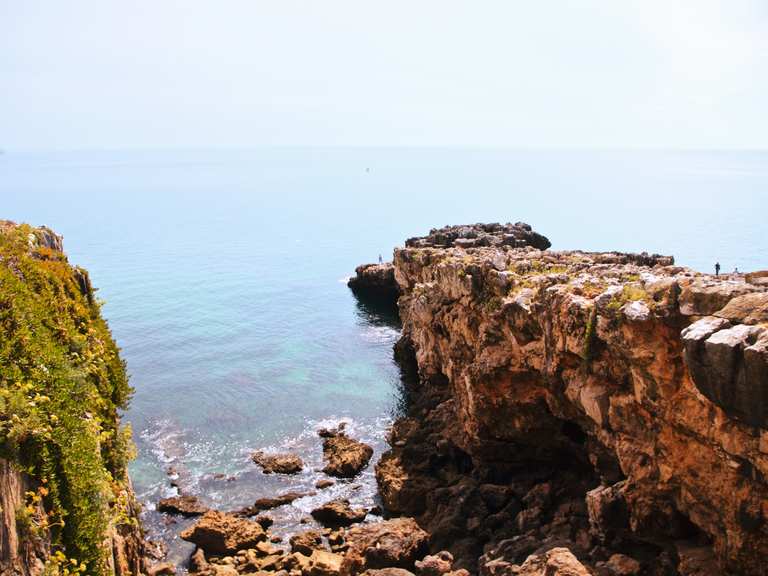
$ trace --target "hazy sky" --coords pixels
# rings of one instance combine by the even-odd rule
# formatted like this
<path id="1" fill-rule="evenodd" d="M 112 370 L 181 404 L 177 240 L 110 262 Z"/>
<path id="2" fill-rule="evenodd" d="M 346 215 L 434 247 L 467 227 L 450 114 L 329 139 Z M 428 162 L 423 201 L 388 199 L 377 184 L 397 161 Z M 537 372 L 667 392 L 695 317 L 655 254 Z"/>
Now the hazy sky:
<path id="1" fill-rule="evenodd" d="M 0 0 L 0 148 L 32 147 L 57 148 L 300 145 L 446 145 L 530 147 L 709 147 L 768 148 L 768 0 L 530 0 L 524 1 L 372 0 Z"/>

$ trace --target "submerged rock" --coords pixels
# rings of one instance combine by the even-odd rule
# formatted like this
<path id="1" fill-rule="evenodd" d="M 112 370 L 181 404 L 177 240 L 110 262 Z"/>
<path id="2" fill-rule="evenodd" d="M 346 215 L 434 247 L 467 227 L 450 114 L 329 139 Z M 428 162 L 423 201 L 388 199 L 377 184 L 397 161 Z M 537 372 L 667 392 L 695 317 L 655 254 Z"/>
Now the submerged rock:
<path id="1" fill-rule="evenodd" d="M 369 445 L 340 434 L 324 438 L 323 447 L 323 452 L 325 463 L 324 472 L 329 475 L 339 477 L 350 478 L 355 476 L 365 468 L 373 454 L 373 450 Z"/>

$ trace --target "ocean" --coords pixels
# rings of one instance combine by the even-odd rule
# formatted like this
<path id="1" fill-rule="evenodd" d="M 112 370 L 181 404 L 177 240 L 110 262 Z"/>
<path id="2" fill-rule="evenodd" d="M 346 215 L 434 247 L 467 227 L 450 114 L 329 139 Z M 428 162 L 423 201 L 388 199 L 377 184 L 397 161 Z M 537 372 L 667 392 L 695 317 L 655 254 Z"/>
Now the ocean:
<path id="1" fill-rule="evenodd" d="M 471 149 L 286 149 L 7 153 L 0 155 L 0 218 L 50 227 L 62 234 L 70 262 L 87 268 L 128 368 L 135 393 L 124 420 L 131 424 L 139 453 L 130 470 L 151 537 L 168 542 L 172 560 L 182 561 L 192 549 L 176 535 L 190 521 L 169 518 L 153 510 L 158 498 L 175 494 L 167 470 L 176 470 L 181 489 L 222 510 L 241 508 L 259 498 L 287 490 L 311 490 L 323 461 L 317 428 L 346 420 L 350 434 L 375 446 L 374 461 L 386 446 L 386 429 L 403 408 L 401 375 L 391 356 L 398 333 L 397 316 L 357 301 L 344 283 L 357 264 L 391 258 L 393 248 L 433 227 L 459 223 L 525 221 L 551 240 L 553 249 L 644 251 L 675 255 L 678 264 L 709 272 L 718 261 L 724 272 L 768 269 L 768 152 L 571 151 L 518 151 Z M 319 503 L 341 495 L 368 507 L 376 502 L 372 464 L 362 475 L 275 511 L 276 533 L 288 534 Z M 296 451 L 309 465 L 297 476 L 264 475 L 249 457 L 257 449 Z"/>

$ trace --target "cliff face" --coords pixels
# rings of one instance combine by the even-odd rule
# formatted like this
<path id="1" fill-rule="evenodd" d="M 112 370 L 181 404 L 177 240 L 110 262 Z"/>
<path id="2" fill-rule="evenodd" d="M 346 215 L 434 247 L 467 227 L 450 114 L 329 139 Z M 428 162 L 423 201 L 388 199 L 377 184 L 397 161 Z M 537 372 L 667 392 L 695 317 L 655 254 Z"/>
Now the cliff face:
<path id="1" fill-rule="evenodd" d="M 594 573 L 701 574 L 767 574 L 768 540 L 768 297 L 765 284 L 702 275 L 673 265 L 671 257 L 609 253 L 547 252 L 530 247 L 418 247 L 429 244 L 410 241 L 410 247 L 395 251 L 394 263 L 404 335 L 396 350 L 404 362 L 415 361 L 419 375 L 414 412 L 393 428 L 393 449 L 376 468 L 384 502 L 391 512 L 415 514 L 433 535 L 433 545 L 451 547 L 468 568 L 490 574 L 509 573 L 531 553 L 546 545 L 567 545 Z M 641 571 L 623 572 L 615 566 L 625 552 Z"/>
<path id="2" fill-rule="evenodd" d="M 118 350 L 101 315 L 86 271 L 68 264 L 60 238 L 50 230 L 0 221 L 0 508 L 0 574 L 53 574 L 134 575 L 142 572 L 143 543 L 136 504 L 125 467 L 132 451 L 129 431 L 121 427 L 117 410 L 125 407 L 131 392 Z"/>

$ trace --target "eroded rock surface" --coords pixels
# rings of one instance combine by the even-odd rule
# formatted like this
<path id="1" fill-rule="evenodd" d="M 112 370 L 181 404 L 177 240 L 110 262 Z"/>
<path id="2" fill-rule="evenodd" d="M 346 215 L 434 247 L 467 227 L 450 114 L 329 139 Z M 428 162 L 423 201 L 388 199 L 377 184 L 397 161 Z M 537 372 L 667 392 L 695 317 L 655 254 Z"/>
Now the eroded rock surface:
<path id="1" fill-rule="evenodd" d="M 347 284 L 350 288 L 354 292 L 360 296 L 365 296 L 394 302 L 399 296 L 399 288 L 395 280 L 394 272 L 394 268 L 391 262 L 379 264 L 366 264 L 359 266 L 355 270 L 355 276 L 350 278 Z"/>
<path id="2" fill-rule="evenodd" d="M 398 518 L 391 520 L 357 526 L 348 530 L 345 537 L 348 547 L 341 572 L 346 576 L 357 574 L 369 569 L 390 568 L 402 568 L 412 570 L 415 562 L 421 558 L 426 551 L 429 535 L 411 518 Z"/>
<path id="3" fill-rule="evenodd" d="M 448 226 L 437 229 L 432 229 L 427 236 L 410 238 L 406 242 L 406 247 L 423 248 L 469 248 L 487 246 L 533 247 L 542 250 L 548 249 L 551 245 L 547 238 L 532 230 L 531 226 L 525 223 L 519 222 L 514 224 L 501 224 L 497 223 Z"/>
<path id="4" fill-rule="evenodd" d="M 493 575 L 510 566 L 522 567 L 532 553 L 543 559 L 552 548 L 567 548 L 588 570 L 628 570 L 635 560 L 647 574 L 689 574 L 679 550 L 708 550 L 722 574 L 765 575 L 763 559 L 768 553 L 768 434 L 768 328 L 765 321 L 766 286 L 740 277 L 718 278 L 675 266 L 671 257 L 643 254 L 552 252 L 488 239 L 467 243 L 450 229 L 412 240 L 393 257 L 404 336 L 396 347 L 396 356 L 419 372 L 410 413 L 392 428 L 392 450 L 383 456 L 375 471 L 387 511 L 415 516 L 430 534 L 432 552 L 445 548 L 455 554 L 456 566 Z"/>
<path id="5" fill-rule="evenodd" d="M 208 511 L 208 507 L 199 502 L 197 497 L 189 495 L 178 496 L 161 499 L 158 503 L 157 507 L 158 511 L 173 514 L 177 514 L 189 517 L 201 515 Z"/>
<path id="6" fill-rule="evenodd" d="M 353 508 L 348 500 L 336 500 L 326 503 L 312 510 L 311 514 L 314 519 L 326 526 L 347 526 L 364 520 L 367 514 L 367 510 L 363 508 Z"/>
<path id="7" fill-rule="evenodd" d="M 240 550 L 254 547 L 259 543 L 266 540 L 266 534 L 260 524 L 239 518 L 232 515 L 213 510 L 210 510 L 204 514 L 196 524 L 181 533 L 182 539 L 192 542 L 207 553 L 218 554 L 236 553 Z"/>
<path id="8" fill-rule="evenodd" d="M 324 438 L 323 445 L 323 453 L 325 464 L 323 471 L 330 476 L 349 478 L 356 476 L 367 466 L 373 453 L 371 446 L 357 440 L 350 438 L 342 433 L 338 433 Z"/>
<path id="9" fill-rule="evenodd" d="M 294 454 L 270 454 L 263 451 L 256 451 L 251 457 L 254 463 L 260 466 L 265 474 L 277 473 L 280 474 L 295 474 L 301 472 L 303 468 L 303 462 L 301 458 Z"/>

